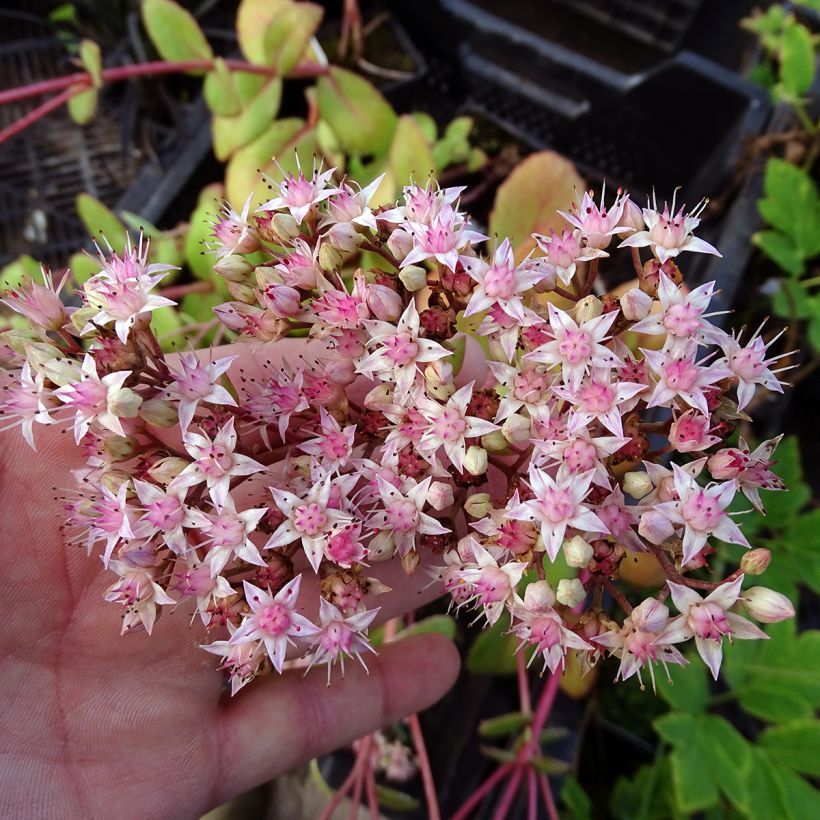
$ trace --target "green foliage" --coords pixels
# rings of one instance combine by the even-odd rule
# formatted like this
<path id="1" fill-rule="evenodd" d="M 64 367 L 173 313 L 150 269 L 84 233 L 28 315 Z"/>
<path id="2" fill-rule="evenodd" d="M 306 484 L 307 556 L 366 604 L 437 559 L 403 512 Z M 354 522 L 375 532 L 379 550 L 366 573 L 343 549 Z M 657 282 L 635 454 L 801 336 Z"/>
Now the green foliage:
<path id="1" fill-rule="evenodd" d="M 457 627 L 455 619 L 448 615 L 433 615 L 416 622 L 400 632 L 397 637 L 404 637 L 413 636 L 421 634 L 440 634 L 452 640 L 456 637 Z"/>
<path id="2" fill-rule="evenodd" d="M 213 53 L 207 40 L 193 16 L 184 8 L 171 0 L 143 0 L 142 9 L 143 22 L 153 44 L 162 58 L 167 61 L 193 61 L 213 59 Z"/>
<path id="3" fill-rule="evenodd" d="M 287 74 L 301 59 L 305 53 L 313 36 L 321 21 L 323 14 L 322 7 L 312 3 L 300 3 L 290 2 L 272 19 L 265 32 L 262 46 L 266 64 L 272 66 L 281 74 Z"/>
<path id="4" fill-rule="evenodd" d="M 75 200 L 77 212 L 86 230 L 93 236 L 102 236 L 108 241 L 115 252 L 122 253 L 125 247 L 126 237 L 126 227 L 118 217 L 99 200 L 87 193 L 80 193 Z"/>
<path id="5" fill-rule="evenodd" d="M 815 55 L 812 35 L 806 27 L 793 20 L 789 20 L 784 29 L 780 46 L 780 79 L 786 98 L 790 100 L 797 100 L 807 93 L 812 84 L 815 71 Z"/>
<path id="6" fill-rule="evenodd" d="M 341 148 L 354 155 L 371 155 L 380 156 L 387 153 L 397 122 L 396 114 L 386 100 L 367 80 L 348 70 L 334 67 L 330 69 L 328 75 L 320 78 L 317 87 L 317 101 L 320 114 L 333 131 Z"/>
<path id="7" fill-rule="evenodd" d="M 468 670 L 474 674 L 508 676 L 516 674 L 517 666 L 515 652 L 518 640 L 508 632 L 510 626 L 509 615 L 505 612 L 493 626 L 481 632 L 472 645 L 467 655 L 466 664 Z"/>

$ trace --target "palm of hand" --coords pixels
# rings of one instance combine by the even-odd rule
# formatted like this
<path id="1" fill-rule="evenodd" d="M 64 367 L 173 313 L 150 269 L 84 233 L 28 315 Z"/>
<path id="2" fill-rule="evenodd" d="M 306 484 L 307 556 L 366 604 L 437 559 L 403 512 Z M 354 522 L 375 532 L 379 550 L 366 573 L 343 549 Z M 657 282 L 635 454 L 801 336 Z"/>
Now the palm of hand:
<path id="1" fill-rule="evenodd" d="M 60 527 L 65 518 L 58 495 L 74 483 L 69 470 L 81 466 L 69 434 L 38 428 L 38 454 L 32 453 L 15 430 L 0 436 L 0 575 L 3 579 L 3 617 L 0 621 L 0 655 L 3 659 L 0 681 L 0 815 L 9 817 L 84 816 L 195 817 L 224 800 L 292 766 L 429 704 L 450 687 L 458 663 L 452 644 L 435 636 L 424 636 L 385 647 L 370 663 L 370 676 L 351 665 L 348 675 L 327 690 L 323 672 L 303 678 L 298 673 L 260 681 L 229 704 L 222 697 L 222 676 L 214 667 L 214 658 L 197 647 L 206 637 L 199 621 L 191 622 L 187 611 L 165 612 L 151 637 L 141 631 L 120 637 L 117 607 L 104 601 L 103 593 L 112 580 L 99 561 L 86 555 L 85 546 L 68 543 Z M 408 609 L 416 604 L 415 591 L 390 603 Z"/>

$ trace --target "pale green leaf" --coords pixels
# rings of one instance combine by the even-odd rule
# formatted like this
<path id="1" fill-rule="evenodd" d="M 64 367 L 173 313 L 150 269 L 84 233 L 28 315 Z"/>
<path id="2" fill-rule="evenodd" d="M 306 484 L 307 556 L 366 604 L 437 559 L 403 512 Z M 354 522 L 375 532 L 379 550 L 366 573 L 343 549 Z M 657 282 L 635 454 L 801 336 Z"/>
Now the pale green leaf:
<path id="1" fill-rule="evenodd" d="M 143 0 L 142 9 L 142 19 L 153 44 L 163 59 L 172 62 L 184 61 L 213 60 L 213 54 L 208 41 L 191 13 L 172 0 Z"/>

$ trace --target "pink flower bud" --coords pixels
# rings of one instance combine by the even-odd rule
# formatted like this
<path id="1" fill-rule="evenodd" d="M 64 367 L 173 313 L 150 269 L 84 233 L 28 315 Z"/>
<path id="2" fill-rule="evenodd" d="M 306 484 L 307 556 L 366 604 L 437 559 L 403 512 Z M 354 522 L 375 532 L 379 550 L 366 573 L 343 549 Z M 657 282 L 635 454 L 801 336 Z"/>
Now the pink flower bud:
<path id="1" fill-rule="evenodd" d="M 679 452 L 702 451 L 712 446 L 720 441 L 720 437 L 711 435 L 710 419 L 695 410 L 689 410 L 673 421 L 670 429 L 669 440 L 673 447 Z"/>
<path id="2" fill-rule="evenodd" d="M 556 602 L 555 594 L 549 583 L 545 580 L 541 580 L 530 583 L 526 588 L 524 595 L 524 607 L 532 612 L 542 611 L 552 606 Z"/>
<path id="3" fill-rule="evenodd" d="M 645 226 L 642 209 L 628 197 L 625 200 L 622 214 L 618 224 L 619 227 L 631 228 L 634 232 L 643 231 Z"/>
<path id="4" fill-rule="evenodd" d="M 556 592 L 556 598 L 558 602 L 569 607 L 575 607 L 583 601 L 586 595 L 583 585 L 578 579 L 563 579 L 559 581 Z"/>
<path id="5" fill-rule="evenodd" d="M 431 483 L 426 496 L 427 502 L 435 509 L 440 511 L 452 505 L 454 500 L 453 484 L 436 481 Z"/>
<path id="6" fill-rule="evenodd" d="M 393 231 L 386 244 L 389 250 L 397 260 L 402 260 L 410 253 L 414 246 L 413 237 L 405 230 L 399 228 Z"/>
<path id="7" fill-rule="evenodd" d="M 621 309 L 625 318 L 631 321 L 637 321 L 643 319 L 649 315 L 653 301 L 652 297 L 638 288 L 633 288 L 619 298 Z"/>
<path id="8" fill-rule="evenodd" d="M 282 318 L 291 318 L 297 315 L 301 312 L 301 297 L 298 290 L 289 286 L 278 284 L 272 284 L 263 290 L 263 298 L 265 306 L 274 314 Z"/>
<path id="9" fill-rule="evenodd" d="M 334 248 L 343 253 L 351 253 L 356 250 L 363 238 L 361 234 L 356 230 L 356 226 L 350 222 L 344 222 L 333 225 L 327 233 L 326 238 Z"/>
<path id="10" fill-rule="evenodd" d="M 753 587 L 744 591 L 740 597 L 750 615 L 757 620 L 764 623 L 775 623 L 792 617 L 796 614 L 794 607 L 789 599 L 780 593 L 765 587 Z"/>
<path id="11" fill-rule="evenodd" d="M 749 461 L 748 456 L 736 448 L 725 448 L 710 457 L 707 462 L 707 467 L 712 476 L 716 479 L 721 480 L 727 480 L 737 477 L 742 470 L 746 467 Z"/>
<path id="12" fill-rule="evenodd" d="M 654 544 L 660 544 L 674 534 L 674 528 L 671 522 L 663 514 L 653 510 L 649 510 L 641 515 L 639 525 L 638 532 L 644 538 Z"/>
<path id="13" fill-rule="evenodd" d="M 763 574 L 770 564 L 772 556 L 770 551 L 765 548 L 757 548 L 744 553 L 740 562 L 740 567 L 743 572 L 748 575 L 759 575 Z"/>
<path id="14" fill-rule="evenodd" d="M 402 314 L 404 307 L 401 297 L 395 290 L 385 285 L 372 284 L 367 287 L 366 296 L 367 306 L 377 319 L 387 322 L 396 322 Z"/>

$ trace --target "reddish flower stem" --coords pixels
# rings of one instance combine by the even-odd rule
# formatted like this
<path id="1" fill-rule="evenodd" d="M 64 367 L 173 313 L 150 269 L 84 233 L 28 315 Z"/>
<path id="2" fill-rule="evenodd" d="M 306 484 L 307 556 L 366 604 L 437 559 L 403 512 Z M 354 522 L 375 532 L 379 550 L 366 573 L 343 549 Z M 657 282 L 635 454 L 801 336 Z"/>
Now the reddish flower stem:
<path id="1" fill-rule="evenodd" d="M 12 138 L 39 120 L 66 104 L 68 101 L 77 92 L 74 88 L 69 88 L 52 97 L 23 116 L 0 132 L 0 144 Z"/>
<path id="2" fill-rule="evenodd" d="M 685 576 L 678 572 L 669 555 L 660 547 L 655 545 L 651 545 L 651 549 L 658 560 L 668 579 L 673 581 L 691 587 L 711 591 L 726 583 L 730 583 L 735 580 L 743 573 L 740 567 L 721 581 L 717 582 L 702 581 Z"/>
<path id="3" fill-rule="evenodd" d="M 491 776 L 484 781 L 453 816 L 450 820 L 465 820 L 469 817 L 471 813 L 481 802 L 488 793 L 513 770 L 516 765 L 514 762 L 508 762 L 499 767 Z"/>
<path id="4" fill-rule="evenodd" d="M 361 795 L 361 786 L 362 778 L 370 768 L 369 760 L 372 744 L 372 735 L 368 735 L 362 742 L 353 765 L 351 772 L 327 804 L 319 820 L 329 820 L 351 788 L 358 788 L 359 796 Z"/>
<path id="5" fill-rule="evenodd" d="M 494 820 L 505 820 L 516 797 L 518 788 L 525 770 L 527 767 L 524 765 L 517 765 L 504 791 L 494 814 Z"/>
<path id="6" fill-rule="evenodd" d="M 538 778 L 548 815 L 550 820 L 560 820 L 558 812 L 548 777 L 543 773 L 539 773 Z"/>
<path id="7" fill-rule="evenodd" d="M 151 61 L 103 69 L 101 74 L 102 84 L 114 83 L 140 77 L 210 70 L 215 65 L 213 60 L 194 60 L 190 61 Z M 91 87 L 92 83 L 90 75 L 84 71 L 40 81 L 26 85 L 0 91 L 0 105 L 63 90 L 71 86 Z M 273 67 L 256 65 L 239 59 L 224 59 L 225 63 L 229 69 L 240 72 L 276 76 L 278 72 Z M 303 77 L 320 76 L 328 73 L 328 67 L 305 62 L 288 72 L 289 77 Z"/>
<path id="8" fill-rule="evenodd" d="M 621 592 L 617 588 L 609 578 L 603 579 L 603 584 L 615 600 L 621 607 L 627 615 L 631 613 L 633 609 L 633 607 Z"/>
<path id="9" fill-rule="evenodd" d="M 527 771 L 527 820 L 537 820 L 538 801 L 537 780 L 535 770 L 530 766 Z"/>
<path id="10" fill-rule="evenodd" d="M 553 673 L 549 677 L 540 696 L 532 726 L 532 736 L 529 744 L 523 748 L 522 752 L 526 751 L 527 760 L 538 751 L 539 737 L 548 719 L 556 697 L 561 678 L 560 674 Z"/>
<path id="11" fill-rule="evenodd" d="M 429 820 L 441 820 L 441 815 L 438 803 L 434 780 L 419 719 L 417 714 L 412 714 L 407 719 L 411 732 L 417 756 L 419 768 L 421 774 L 427 806 Z"/>
<path id="12" fill-rule="evenodd" d="M 368 805 L 370 810 L 371 820 L 379 820 L 379 812 L 378 797 L 376 789 L 375 773 L 372 766 L 368 766 L 366 785 Z"/>
<path id="13" fill-rule="evenodd" d="M 643 264 L 641 260 L 640 253 L 639 249 L 636 247 L 631 248 L 631 253 L 633 264 L 633 266 L 637 276 L 640 278 L 643 274 Z"/>

